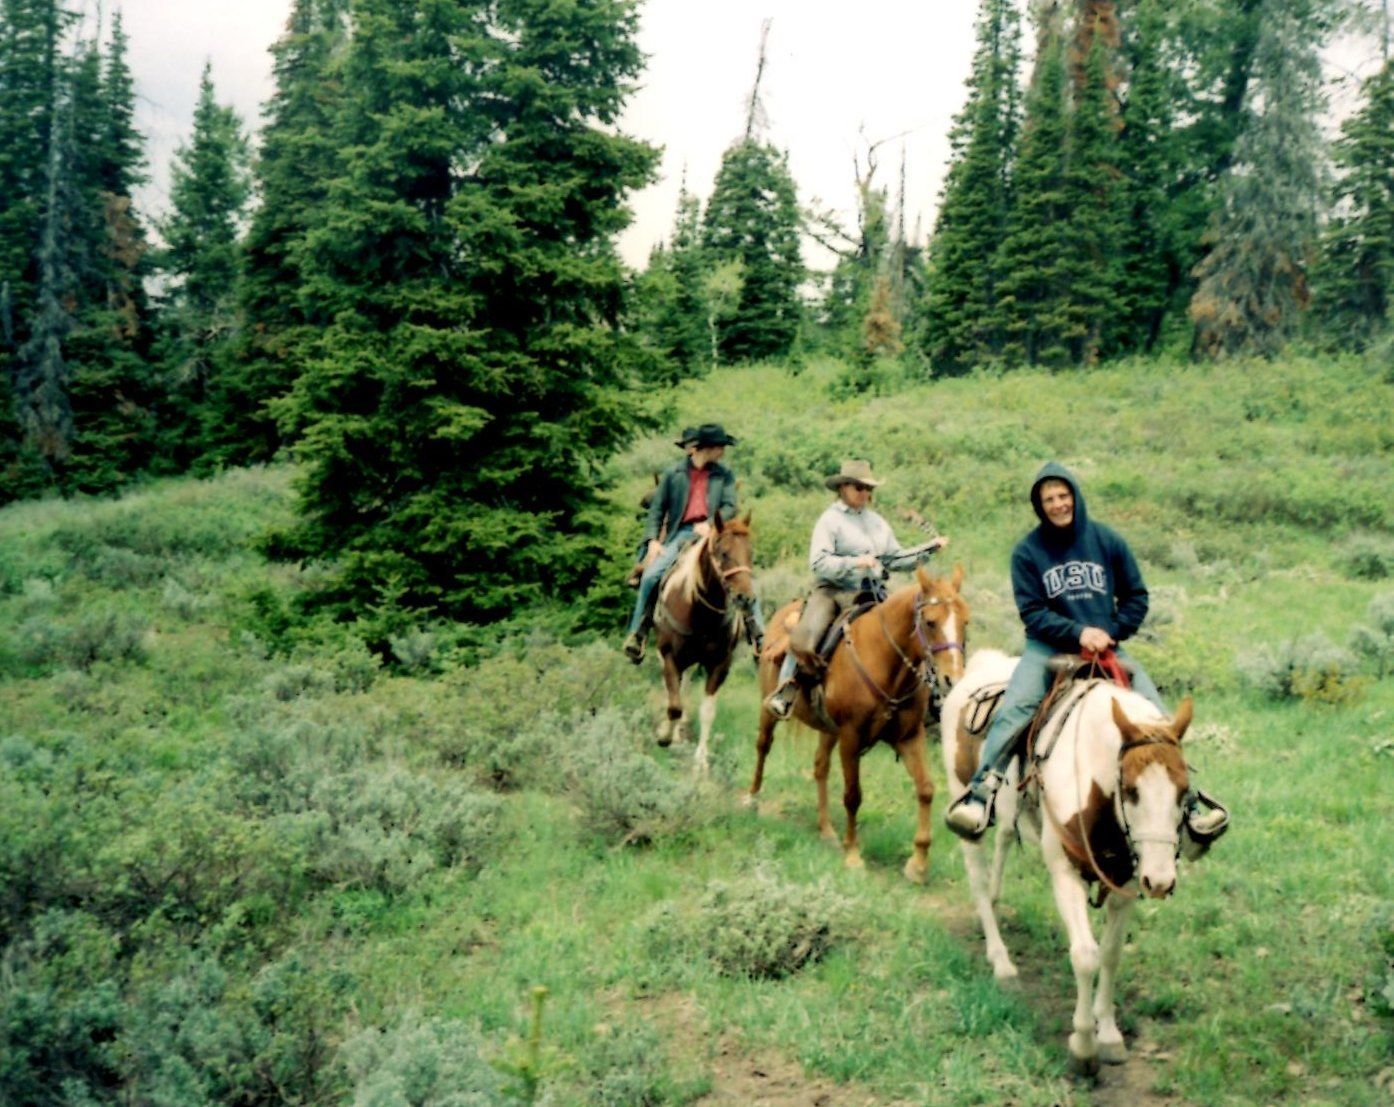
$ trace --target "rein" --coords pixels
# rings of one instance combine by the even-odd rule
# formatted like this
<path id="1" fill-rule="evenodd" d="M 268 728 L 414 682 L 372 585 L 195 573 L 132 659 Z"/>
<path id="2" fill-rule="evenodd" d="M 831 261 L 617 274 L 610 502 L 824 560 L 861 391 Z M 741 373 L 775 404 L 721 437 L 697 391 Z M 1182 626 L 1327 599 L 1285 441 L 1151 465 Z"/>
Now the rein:
<path id="1" fill-rule="evenodd" d="M 694 599 L 715 614 L 725 615 L 729 608 L 730 594 L 725 585 L 726 581 L 741 573 L 753 574 L 752 566 L 738 565 L 723 571 L 718 567 L 711 546 L 711 535 L 702 540 L 709 546 L 704 562 L 717 577 L 716 583 L 721 586 L 723 602 L 720 608 L 714 605 L 703 596 L 703 587 L 711 578 L 704 572 L 702 582 L 693 592 Z"/>

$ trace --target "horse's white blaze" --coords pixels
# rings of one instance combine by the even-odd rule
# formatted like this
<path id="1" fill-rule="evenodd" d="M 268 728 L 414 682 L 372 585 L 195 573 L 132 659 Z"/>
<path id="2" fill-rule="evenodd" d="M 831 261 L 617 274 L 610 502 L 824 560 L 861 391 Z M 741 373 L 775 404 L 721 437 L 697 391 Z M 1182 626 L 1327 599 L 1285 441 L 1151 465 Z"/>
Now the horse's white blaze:
<path id="1" fill-rule="evenodd" d="M 694 756 L 694 767 L 697 772 L 704 773 L 708 770 L 708 751 L 717 705 L 717 697 L 713 694 L 704 694 L 699 709 L 700 740 Z"/>
<path id="2" fill-rule="evenodd" d="M 1174 887 L 1176 880 L 1176 844 L 1181 817 L 1180 798 L 1175 784 L 1164 765 L 1153 763 L 1145 768 L 1136 781 L 1138 802 L 1125 804 L 1125 813 L 1138 858 L 1138 879 L 1149 895 L 1164 896 Z"/>

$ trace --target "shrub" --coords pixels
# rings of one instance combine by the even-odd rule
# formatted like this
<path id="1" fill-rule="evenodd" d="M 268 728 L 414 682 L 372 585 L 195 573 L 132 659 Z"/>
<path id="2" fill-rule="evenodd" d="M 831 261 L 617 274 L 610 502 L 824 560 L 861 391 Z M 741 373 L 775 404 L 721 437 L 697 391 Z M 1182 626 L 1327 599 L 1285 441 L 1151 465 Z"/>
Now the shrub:
<path id="1" fill-rule="evenodd" d="M 562 751 L 566 794 L 577 805 L 583 827 L 599 837 L 623 845 L 644 845 L 689 834 L 715 820 L 719 809 L 713 789 L 686 772 L 678 775 L 638 747 L 647 735 L 646 714 L 608 710 L 571 721 L 551 720 L 557 734 L 552 744 Z"/>
<path id="2" fill-rule="evenodd" d="M 1340 563 L 1347 576 L 1355 579 L 1370 580 L 1382 580 L 1394 576 L 1394 542 L 1385 537 L 1372 535 L 1356 535 L 1346 543 L 1340 557 Z"/>
<path id="3" fill-rule="evenodd" d="M 1345 702 L 1358 695 L 1362 686 L 1361 678 L 1355 672 L 1355 659 L 1350 652 L 1333 644 L 1324 635 L 1316 634 L 1279 645 L 1267 645 L 1240 656 L 1236 664 L 1241 677 L 1258 690 L 1273 699 L 1303 699 L 1329 703 Z"/>
<path id="4" fill-rule="evenodd" d="M 132 612 L 112 607 L 95 606 L 83 610 L 69 622 L 42 615 L 26 619 L 19 627 L 16 635 L 19 655 L 27 664 L 43 669 L 67 667 L 87 672 L 97 662 L 139 662 L 145 660 L 150 629 L 148 621 Z"/>
<path id="5" fill-rule="evenodd" d="M 835 892 L 826 880 L 810 886 L 785 882 L 763 864 L 748 876 L 731 881 L 713 881 L 691 912 L 669 903 L 662 906 L 648 919 L 647 930 L 650 942 L 660 954 L 670 951 L 684 958 L 694 954 L 708 959 L 723 975 L 776 980 L 793 974 L 820 958 L 837 942 L 850 937 L 854 906 L 851 900 Z"/>
<path id="6" fill-rule="evenodd" d="M 1394 593 L 1384 593 L 1374 597 L 1367 608 L 1366 622 L 1353 628 L 1351 636 L 1351 645 L 1355 652 L 1368 659 L 1375 665 L 1378 679 L 1383 679 L 1389 672 L 1394 671 Z"/>
<path id="7" fill-rule="evenodd" d="M 586 1057 L 584 1102 L 595 1107 L 659 1107 L 676 1099 L 674 1083 L 667 1073 L 661 1039 L 653 1027 L 643 1024 L 615 1028 L 600 1035 Z"/>
<path id="8" fill-rule="evenodd" d="M 337 1063 L 346 1074 L 355 1107 L 499 1107 L 514 1102 L 504 1091 L 502 1076 L 485 1057 L 487 1042 L 476 1028 L 459 1020 L 424 1018 L 409 1013 L 390 1029 L 367 1029 L 347 1040 L 340 1049 Z"/>

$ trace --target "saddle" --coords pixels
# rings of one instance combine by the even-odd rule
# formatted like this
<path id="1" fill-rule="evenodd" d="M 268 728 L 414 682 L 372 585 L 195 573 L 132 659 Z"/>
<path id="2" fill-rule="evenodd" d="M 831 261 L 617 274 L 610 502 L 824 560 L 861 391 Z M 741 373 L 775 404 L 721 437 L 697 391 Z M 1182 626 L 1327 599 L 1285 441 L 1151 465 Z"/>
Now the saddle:
<path id="1" fill-rule="evenodd" d="M 1041 702 L 1027 729 L 1027 733 L 1032 736 L 1044 732 L 1052 715 L 1070 700 L 1069 692 L 1077 684 L 1095 679 L 1112 679 L 1126 687 L 1126 681 L 1135 671 L 1131 661 L 1112 655 L 1108 666 L 1097 658 L 1080 654 L 1054 654 L 1047 663 L 1047 668 L 1056 675 L 1051 688 Z M 1006 690 L 1007 682 L 1003 681 L 983 686 L 972 695 L 965 706 L 964 730 L 968 735 L 979 736 L 986 732 Z M 1043 757 L 1048 750 L 1036 754 Z M 1120 682 L 1119 673 L 1125 678 Z"/>
<path id="2" fill-rule="evenodd" d="M 824 634 L 816 651 L 817 658 L 825 665 L 829 662 L 838 645 L 846 634 L 849 627 L 857 618 L 876 607 L 878 601 L 869 598 L 858 602 L 837 616 Z"/>

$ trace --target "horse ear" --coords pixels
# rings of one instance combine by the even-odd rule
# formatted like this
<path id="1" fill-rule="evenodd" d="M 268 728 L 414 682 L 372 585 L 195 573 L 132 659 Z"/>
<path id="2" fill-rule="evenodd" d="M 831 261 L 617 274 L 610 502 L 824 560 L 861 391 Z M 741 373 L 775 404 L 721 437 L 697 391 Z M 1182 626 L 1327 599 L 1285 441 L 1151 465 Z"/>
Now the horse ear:
<path id="1" fill-rule="evenodd" d="M 742 521 L 744 526 L 749 529 L 751 523 L 753 511 L 748 509 Z"/>
<path id="2" fill-rule="evenodd" d="M 714 529 L 718 534 L 723 530 L 724 525 L 720 509 L 713 516 Z"/>
<path id="3" fill-rule="evenodd" d="M 915 571 L 917 582 L 922 592 L 927 593 L 931 590 L 932 584 L 932 577 L 928 574 L 923 565 L 917 565 Z"/>
<path id="4" fill-rule="evenodd" d="M 1135 740 L 1138 734 L 1137 728 L 1131 719 L 1127 716 L 1117 698 L 1111 698 L 1112 715 L 1114 723 L 1118 728 L 1125 742 Z"/>
<path id="5" fill-rule="evenodd" d="M 1177 742 L 1181 741 L 1192 720 L 1193 714 L 1193 697 L 1187 696 L 1178 707 L 1173 717 L 1172 724 L 1172 729 Z"/>
<path id="6" fill-rule="evenodd" d="M 952 586 L 956 592 L 960 591 L 964 575 L 964 570 L 961 562 L 955 564 L 951 580 Z"/>

